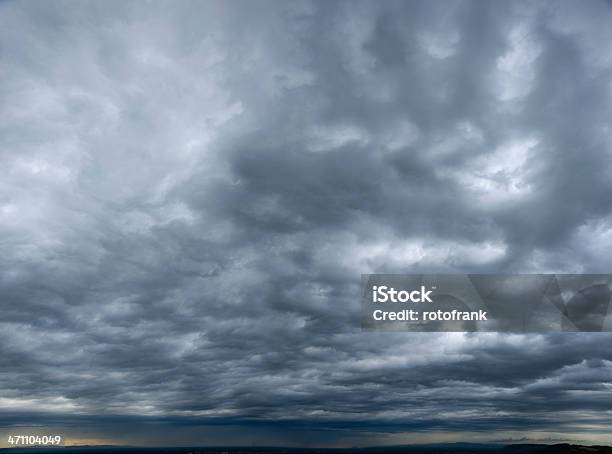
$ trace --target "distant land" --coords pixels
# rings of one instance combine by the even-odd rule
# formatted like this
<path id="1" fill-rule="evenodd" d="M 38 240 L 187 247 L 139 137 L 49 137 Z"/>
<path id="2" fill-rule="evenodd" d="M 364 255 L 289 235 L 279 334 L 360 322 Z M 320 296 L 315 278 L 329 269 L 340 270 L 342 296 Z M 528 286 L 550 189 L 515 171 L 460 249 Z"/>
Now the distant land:
<path id="1" fill-rule="evenodd" d="M 26 452 L 30 454 L 34 451 L 43 454 L 145 454 L 149 453 L 154 454 L 366 454 L 370 453 L 377 454 L 387 453 L 394 454 L 475 454 L 480 453 L 491 454 L 495 453 L 506 454 L 612 454 L 612 446 L 590 446 L 567 444 L 513 444 L 509 445 L 487 444 L 451 443 L 447 444 L 416 445 L 337 449 L 325 448 L 292 448 L 270 447 L 130 447 L 108 446 L 73 446 L 46 448 L 39 447 L 21 448 L 0 448 L 0 453 L 9 452 L 15 454 Z"/>

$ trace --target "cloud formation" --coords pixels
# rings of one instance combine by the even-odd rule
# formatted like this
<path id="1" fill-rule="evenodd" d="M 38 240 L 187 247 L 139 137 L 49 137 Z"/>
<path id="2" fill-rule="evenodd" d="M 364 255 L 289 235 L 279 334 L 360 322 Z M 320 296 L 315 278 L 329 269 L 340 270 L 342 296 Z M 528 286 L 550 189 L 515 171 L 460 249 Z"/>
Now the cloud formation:
<path id="1" fill-rule="evenodd" d="M 209 439 L 306 444 L 364 444 L 466 438 L 480 440 L 533 433 L 536 438 L 571 436 L 610 443 L 612 354 L 607 347 L 610 335 L 528 335 L 364 333 L 359 330 L 359 274 L 378 272 L 609 272 L 612 247 L 612 175 L 610 119 L 612 112 L 612 11 L 609 2 L 582 2 L 271 2 L 0 2 L 0 162 L 4 171 L 0 183 L 0 394 L 0 425 L 55 424 L 64 427 L 91 427 L 91 439 L 153 441 L 154 435 L 139 435 L 136 422 L 162 424 L 198 443 Z M 119 438 L 123 421 L 132 421 L 133 431 Z"/>

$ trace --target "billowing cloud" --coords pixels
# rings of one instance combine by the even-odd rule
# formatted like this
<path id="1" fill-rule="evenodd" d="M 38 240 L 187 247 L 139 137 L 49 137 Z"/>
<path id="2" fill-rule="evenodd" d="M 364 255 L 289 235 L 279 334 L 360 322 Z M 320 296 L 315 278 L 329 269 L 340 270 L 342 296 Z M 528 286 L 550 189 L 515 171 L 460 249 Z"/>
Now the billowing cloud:
<path id="1" fill-rule="evenodd" d="M 4 171 L 0 183 L 0 425 L 10 431 L 17 425 L 55 425 L 76 440 L 164 443 L 137 424 L 163 425 L 165 441 L 347 445 L 436 440 L 490 440 L 525 435 L 538 439 L 565 437 L 610 442 L 612 359 L 608 335 L 537 335 L 365 333 L 360 331 L 358 287 L 361 272 L 610 272 L 612 244 L 612 172 L 610 119 L 612 115 L 612 10 L 608 2 L 581 2 L 270 2 L 0 2 L 0 163 Z"/>

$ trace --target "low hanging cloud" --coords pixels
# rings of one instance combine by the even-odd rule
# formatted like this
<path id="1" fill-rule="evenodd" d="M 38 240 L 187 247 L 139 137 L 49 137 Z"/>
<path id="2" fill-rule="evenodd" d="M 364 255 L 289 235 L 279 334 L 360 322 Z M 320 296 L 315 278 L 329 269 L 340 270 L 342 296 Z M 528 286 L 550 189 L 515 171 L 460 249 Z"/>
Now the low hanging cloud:
<path id="1" fill-rule="evenodd" d="M 0 425 L 10 432 L 17 425 L 54 424 L 78 439 L 168 444 L 172 437 L 194 441 L 345 445 L 456 439 L 490 440 L 522 435 L 610 442 L 612 355 L 607 334 L 540 335 L 361 333 L 359 326 L 359 274 L 379 272 L 609 272 L 612 247 L 612 174 L 610 118 L 612 114 L 612 9 L 609 2 L 581 2 L 253 2 L 0 2 L 0 164 L 4 171 L 0 183 Z M 165 441 L 138 428 L 139 424 L 166 424 Z"/>

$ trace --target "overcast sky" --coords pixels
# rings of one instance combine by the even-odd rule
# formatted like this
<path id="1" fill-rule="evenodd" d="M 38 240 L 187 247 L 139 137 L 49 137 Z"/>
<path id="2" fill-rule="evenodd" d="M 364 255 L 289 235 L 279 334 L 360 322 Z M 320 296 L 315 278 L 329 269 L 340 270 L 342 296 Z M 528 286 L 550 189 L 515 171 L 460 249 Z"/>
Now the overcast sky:
<path id="1" fill-rule="evenodd" d="M 65 434 L 69 442 L 153 444 L 263 444 L 348 446 L 431 441 L 570 440 L 612 443 L 612 336 L 608 334 L 571 335 L 423 334 L 362 332 L 359 325 L 359 274 L 377 272 L 612 272 L 612 6 L 609 2 L 329 1 L 302 2 L 234 1 L 52 1 L 0 1 L 0 434 L 40 431 Z"/>

